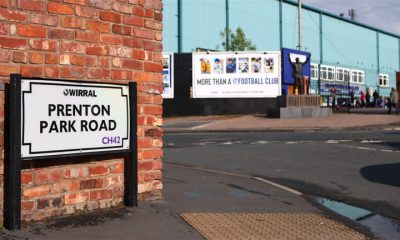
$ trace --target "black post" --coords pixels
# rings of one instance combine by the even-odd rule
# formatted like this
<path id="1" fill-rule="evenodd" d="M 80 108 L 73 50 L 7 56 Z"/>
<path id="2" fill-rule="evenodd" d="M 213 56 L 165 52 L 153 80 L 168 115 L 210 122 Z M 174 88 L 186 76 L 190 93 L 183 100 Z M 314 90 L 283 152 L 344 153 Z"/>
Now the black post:
<path id="1" fill-rule="evenodd" d="M 232 50 L 230 48 L 230 33 L 227 31 L 230 29 L 229 14 L 229 0 L 226 0 L 225 2 L 225 6 L 226 10 L 225 8 L 226 25 L 225 30 L 226 30 L 225 35 L 226 33 L 226 49 L 224 50 L 228 51 Z"/>
<path id="2" fill-rule="evenodd" d="M 125 177 L 124 186 L 124 204 L 129 207 L 137 206 L 138 180 L 138 170 L 137 163 L 138 165 L 137 152 L 137 86 L 136 82 L 130 82 L 129 85 L 130 111 L 130 151 L 129 156 L 125 158 L 124 169 L 124 179 Z"/>
<path id="3" fill-rule="evenodd" d="M 177 41 L 178 49 L 178 53 L 181 53 L 182 51 L 182 41 L 183 43 L 182 35 L 183 29 L 182 23 L 183 25 L 182 12 L 182 0 L 177 0 L 177 35 L 178 43 Z"/>
<path id="4" fill-rule="evenodd" d="M 6 229 L 11 230 L 20 229 L 21 225 L 21 75 L 17 74 L 12 74 L 10 77 L 10 94 L 8 111 L 9 117 L 8 122 L 9 130 L 8 145 L 8 157 L 5 162 L 5 185 L 4 208 L 4 225 Z"/>

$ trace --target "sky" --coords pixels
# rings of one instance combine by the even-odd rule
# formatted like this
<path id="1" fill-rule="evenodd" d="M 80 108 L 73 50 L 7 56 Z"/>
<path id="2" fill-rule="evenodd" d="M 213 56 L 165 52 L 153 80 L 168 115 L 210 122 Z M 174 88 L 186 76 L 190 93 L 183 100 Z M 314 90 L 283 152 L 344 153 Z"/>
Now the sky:
<path id="1" fill-rule="evenodd" d="M 385 31 L 400 35 L 400 0 L 302 0 L 302 3 L 308 5 L 324 10 L 331 13 L 338 15 L 343 12 L 348 19 L 348 10 L 352 8 L 356 9 L 356 21 L 378 28 Z"/>

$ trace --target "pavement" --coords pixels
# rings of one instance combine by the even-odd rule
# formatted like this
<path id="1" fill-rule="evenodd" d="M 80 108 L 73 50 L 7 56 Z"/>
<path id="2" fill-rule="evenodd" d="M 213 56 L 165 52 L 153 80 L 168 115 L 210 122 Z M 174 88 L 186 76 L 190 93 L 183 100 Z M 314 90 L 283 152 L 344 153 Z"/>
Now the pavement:
<path id="1" fill-rule="evenodd" d="M 0 230 L 0 239 L 38 239 L 42 240 L 87 239 L 138 239 L 142 240 L 153 239 L 189 240 L 206 239 L 306 239 L 370 239 L 371 233 L 366 229 L 354 223 L 341 218 L 321 208 L 311 199 L 298 192 L 259 178 L 185 166 L 165 164 L 164 169 L 164 188 L 162 200 L 150 202 L 140 202 L 137 208 L 120 207 L 106 210 L 100 210 L 89 213 L 83 213 L 78 215 L 54 218 L 43 222 L 24 224 L 22 230 L 14 231 Z M 214 234 L 210 236 L 196 223 L 188 224 L 195 219 L 184 220 L 185 215 L 207 214 L 212 219 L 206 219 L 205 229 L 211 229 Z M 274 234 L 266 235 L 251 227 L 261 223 L 269 223 L 270 227 L 261 229 L 273 231 L 273 227 L 278 227 Z M 215 220 L 220 214 L 229 215 L 231 222 L 224 220 L 222 227 Z M 229 232 L 235 232 L 236 236 L 229 236 Z M 301 234 L 308 237 L 299 238 Z M 244 225 L 243 218 L 248 225 Z"/>
<path id="2" fill-rule="evenodd" d="M 302 118 L 288 119 L 284 119 L 268 118 L 262 115 L 222 116 L 204 116 L 174 117 L 164 118 L 164 130 L 166 133 L 193 132 L 213 132 L 242 131 L 323 131 L 354 130 L 364 130 L 381 129 L 400 128 L 400 115 L 388 114 L 386 109 L 376 108 L 365 108 L 363 109 L 352 109 L 350 113 L 335 113 L 329 117 Z"/>
<path id="3" fill-rule="evenodd" d="M 220 171 L 165 163 L 163 173 L 163 200 L 148 202 L 140 202 L 138 208 L 129 208 L 121 206 L 117 208 L 49 219 L 43 222 L 25 224 L 21 230 L 15 231 L 0 230 L 0 239 L 152 239 L 171 239 L 175 240 L 208 239 L 370 239 L 376 239 L 369 230 L 357 223 L 340 216 L 322 207 L 311 197 L 294 190 L 262 178 L 234 174 Z M 323 118 L 288 119 L 269 119 L 262 116 L 210 116 L 165 118 L 164 123 L 165 132 L 228 131 L 307 131 L 348 129 L 391 128 L 396 129 L 400 127 L 400 117 L 386 114 L 382 111 L 372 113 L 370 111 L 363 110 L 349 114 L 335 114 L 331 117 Z"/>

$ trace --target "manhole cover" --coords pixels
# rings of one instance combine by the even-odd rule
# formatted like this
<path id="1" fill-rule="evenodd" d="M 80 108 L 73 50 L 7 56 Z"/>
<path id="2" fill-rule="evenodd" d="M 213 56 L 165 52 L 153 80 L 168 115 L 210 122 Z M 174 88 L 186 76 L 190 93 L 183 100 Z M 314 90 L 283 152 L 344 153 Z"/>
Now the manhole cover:
<path id="1" fill-rule="evenodd" d="M 182 213 L 182 218 L 190 224 L 208 240 L 222 240 L 247 239 L 293 240 L 359 240 L 369 239 L 366 236 L 351 229 L 342 224 L 324 217 L 318 214 L 306 213 L 286 214 L 282 213 Z"/>

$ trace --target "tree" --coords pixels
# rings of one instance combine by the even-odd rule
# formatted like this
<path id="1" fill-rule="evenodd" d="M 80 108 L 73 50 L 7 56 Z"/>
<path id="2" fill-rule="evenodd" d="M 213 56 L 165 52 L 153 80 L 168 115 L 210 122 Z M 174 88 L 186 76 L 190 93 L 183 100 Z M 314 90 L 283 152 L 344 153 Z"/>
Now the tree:
<path id="1" fill-rule="evenodd" d="M 228 28 L 227 28 L 223 31 L 220 32 L 220 35 L 223 40 L 222 45 L 221 43 L 222 46 L 225 51 L 243 51 L 248 50 L 252 51 L 256 50 L 256 46 L 250 41 L 252 40 L 247 39 L 244 32 L 241 27 L 238 27 L 235 32 L 232 32 L 232 30 Z M 228 43 L 227 40 L 227 35 L 229 38 Z M 219 46 L 217 46 L 217 49 L 219 49 Z"/>

